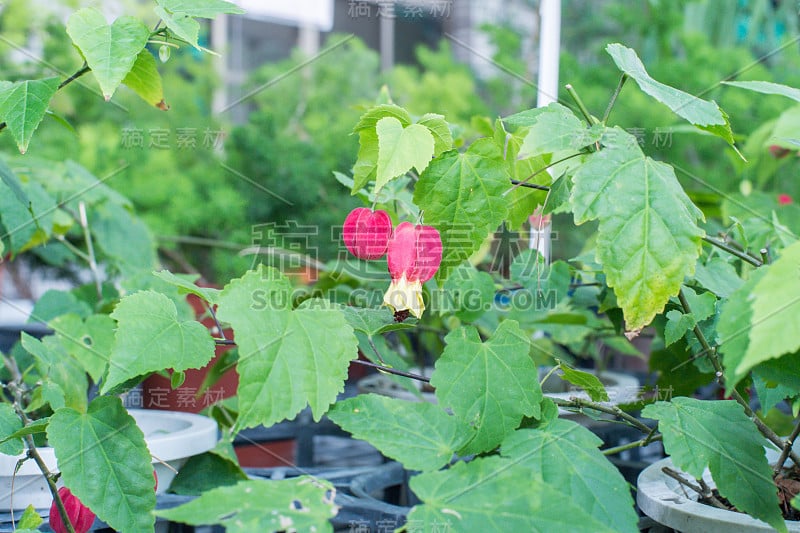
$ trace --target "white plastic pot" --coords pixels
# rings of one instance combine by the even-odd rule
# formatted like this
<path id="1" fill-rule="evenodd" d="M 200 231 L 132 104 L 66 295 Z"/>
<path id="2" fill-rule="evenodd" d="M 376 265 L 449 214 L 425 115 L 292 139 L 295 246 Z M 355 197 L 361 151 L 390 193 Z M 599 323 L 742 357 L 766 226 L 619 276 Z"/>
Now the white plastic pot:
<path id="1" fill-rule="evenodd" d="M 165 462 L 177 471 L 189 457 L 203 453 L 213 448 L 218 440 L 218 431 L 216 422 L 207 417 L 188 413 L 156 410 L 130 409 L 129 411 L 144 434 L 149 451 L 154 457 L 153 462 L 158 478 L 158 494 L 166 491 L 175 475 L 172 470 L 159 461 Z M 50 507 L 52 498 L 44 477 L 33 460 L 26 460 L 14 478 L 13 474 L 18 460 L 26 456 L 0 455 L 0 483 L 0 512 L 7 512 L 12 509 L 19 512 L 32 503 L 36 509 L 46 509 Z M 38 452 L 51 471 L 57 471 L 57 463 L 53 448 L 47 447 L 38 447 Z"/>
<path id="2" fill-rule="evenodd" d="M 698 495 L 689 489 L 685 489 L 674 479 L 663 473 L 663 467 L 676 469 L 670 457 L 651 465 L 641 472 L 637 484 L 637 503 L 642 512 L 660 524 L 684 533 L 738 533 L 775 532 L 774 528 L 745 514 L 721 509 L 697 502 Z M 800 521 L 787 521 L 788 532 L 800 533 Z M 702 478 L 712 487 L 715 486 L 707 469 Z M 773 454 L 772 461 L 776 459 L 777 455 L 768 450 L 768 458 Z M 686 478 L 692 478 L 685 473 Z"/>

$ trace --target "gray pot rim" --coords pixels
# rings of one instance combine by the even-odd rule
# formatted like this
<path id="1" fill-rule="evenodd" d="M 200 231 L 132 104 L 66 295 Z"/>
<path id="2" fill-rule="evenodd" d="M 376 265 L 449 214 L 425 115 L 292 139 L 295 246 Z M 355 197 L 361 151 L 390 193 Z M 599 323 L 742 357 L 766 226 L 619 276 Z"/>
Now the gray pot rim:
<path id="1" fill-rule="evenodd" d="M 685 533 L 709 533 L 754 532 L 775 532 L 771 526 L 746 514 L 716 508 L 696 501 L 696 495 L 689 493 L 692 498 L 687 498 L 680 487 L 678 482 L 662 472 L 663 467 L 676 468 L 670 457 L 652 464 L 642 471 L 637 482 L 637 504 L 641 511 L 658 523 Z M 788 532 L 800 533 L 800 521 L 786 521 Z M 703 476 L 710 486 L 715 486 L 707 469 Z"/>

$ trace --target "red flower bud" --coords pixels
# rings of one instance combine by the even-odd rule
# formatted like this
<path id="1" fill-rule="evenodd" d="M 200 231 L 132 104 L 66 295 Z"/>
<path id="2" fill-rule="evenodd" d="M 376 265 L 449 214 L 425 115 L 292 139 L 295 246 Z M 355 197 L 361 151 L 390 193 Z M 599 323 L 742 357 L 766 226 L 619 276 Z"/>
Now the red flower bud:
<path id="1" fill-rule="evenodd" d="M 413 225 L 407 221 L 397 226 L 388 244 L 388 266 L 392 282 L 384 297 L 384 303 L 392 308 L 395 312 L 407 310 L 419 319 L 424 311 L 424 304 L 421 292 L 422 284 L 433 277 L 441 264 L 442 256 L 442 243 L 439 231 L 430 226 Z"/>
<path id="2" fill-rule="evenodd" d="M 778 197 L 778 204 L 781 205 L 786 205 L 791 204 L 793 200 L 791 196 L 787 194 L 780 194 Z"/>
<path id="3" fill-rule="evenodd" d="M 771 154 L 774 158 L 779 159 L 786 157 L 790 152 L 790 150 L 777 145 L 770 145 L 768 149 Z"/>
<path id="4" fill-rule="evenodd" d="M 57 492 L 62 501 L 75 533 L 86 533 L 91 527 L 95 519 L 95 514 L 87 507 L 65 487 L 61 487 Z M 49 524 L 51 529 L 56 533 L 67 533 L 68 529 L 63 522 L 57 506 L 54 500 L 51 506 L 49 516 Z"/>
<path id="5" fill-rule="evenodd" d="M 386 252 L 387 244 L 392 233 L 392 223 L 388 214 L 382 210 L 373 211 L 366 208 L 356 208 L 348 214 L 344 222 L 342 236 L 347 249 L 357 258 L 369 260 L 380 259 Z"/>

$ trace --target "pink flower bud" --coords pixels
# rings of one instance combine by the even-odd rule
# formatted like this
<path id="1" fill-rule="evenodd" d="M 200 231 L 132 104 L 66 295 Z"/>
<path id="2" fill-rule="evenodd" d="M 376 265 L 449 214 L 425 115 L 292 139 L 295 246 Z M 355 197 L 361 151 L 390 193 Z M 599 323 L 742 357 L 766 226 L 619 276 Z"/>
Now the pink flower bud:
<path id="1" fill-rule="evenodd" d="M 787 194 L 780 194 L 778 197 L 778 204 L 781 205 L 786 205 L 791 204 L 793 200 L 791 196 Z"/>
<path id="2" fill-rule="evenodd" d="M 385 255 L 388 241 L 392 233 L 392 223 L 388 214 L 382 210 L 373 211 L 366 208 L 356 208 L 348 214 L 344 222 L 342 236 L 347 249 L 357 258 L 368 260 L 378 259 Z"/>
<path id="3" fill-rule="evenodd" d="M 384 297 L 384 303 L 393 309 L 395 313 L 406 310 L 419 319 L 425 309 L 422 297 L 422 284 L 432 278 L 436 273 L 441 263 L 443 250 L 439 231 L 430 226 L 414 225 L 408 222 L 403 222 L 397 226 L 388 244 L 388 253 L 387 260 L 392 282 Z"/>
<path id="4" fill-rule="evenodd" d="M 774 158 L 779 159 L 786 157 L 790 152 L 790 150 L 777 145 L 770 145 L 768 149 L 770 153 Z"/>
<path id="5" fill-rule="evenodd" d="M 68 517 L 74 529 L 75 533 L 86 533 L 91 527 L 95 520 L 95 514 L 87 507 L 65 487 L 61 487 L 57 492 L 64 505 Z M 57 506 L 54 500 L 51 506 L 49 516 L 49 524 L 51 529 L 56 533 L 67 533 L 68 529 L 63 522 Z"/>

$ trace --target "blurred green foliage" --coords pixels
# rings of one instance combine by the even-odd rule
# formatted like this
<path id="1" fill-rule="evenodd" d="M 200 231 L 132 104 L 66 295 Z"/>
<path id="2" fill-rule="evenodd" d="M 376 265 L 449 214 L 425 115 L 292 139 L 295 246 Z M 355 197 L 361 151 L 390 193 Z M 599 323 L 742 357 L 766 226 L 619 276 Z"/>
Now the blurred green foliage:
<path id="1" fill-rule="evenodd" d="M 332 171 L 349 172 L 359 145 L 350 130 L 365 106 L 378 100 L 384 83 L 395 101 L 417 116 L 435 110 L 456 126 L 457 144 L 495 118 L 535 105 L 535 87 L 521 79 L 536 79 L 528 35 L 504 26 L 484 26 L 482 30 L 496 47 L 492 58 L 500 68 L 482 79 L 456 60 L 446 40 L 437 49 L 417 48 L 415 65 L 401 65 L 381 74 L 378 54 L 353 38 L 319 62 L 275 82 L 242 103 L 250 108 L 248 123 L 232 127 L 211 114 L 210 103 L 218 81 L 210 58 L 186 49 L 160 65 L 171 111 L 163 113 L 139 100 L 131 91 L 121 90 L 111 103 L 103 102 L 92 79 L 83 79 L 54 98 L 52 109 L 72 125 L 73 132 L 47 117 L 31 146 L 39 158 L 75 159 L 130 199 L 157 239 L 161 248 L 180 270 L 193 264 L 210 280 L 228 278 L 253 262 L 231 251 L 248 245 L 258 238 L 253 229 L 265 224 L 284 225 L 291 221 L 320 227 L 303 249 L 324 262 L 340 252 L 336 229 L 347 211 L 360 203 L 332 176 Z M 800 86 L 800 46 L 788 42 L 797 36 L 797 17 L 788 2 L 721 0 L 648 0 L 640 2 L 565 0 L 563 5 L 561 81 L 573 84 L 594 116 L 602 117 L 619 77 L 603 47 L 616 40 L 637 49 L 652 77 L 715 101 L 735 119 L 732 126 L 747 161 L 693 128 L 680 127 L 669 109 L 657 109 L 632 81 L 623 88 L 624 97 L 614 109 L 610 120 L 636 133 L 649 155 L 674 161 L 681 179 L 707 214 L 720 214 L 721 195 L 739 191 L 743 183 L 800 199 L 798 157 L 775 158 L 769 151 L 777 117 L 792 106 L 779 96 L 757 97 L 740 89 L 719 85 L 720 79 L 765 80 Z M 80 59 L 71 46 L 56 11 L 30 10 L 26 1 L 9 0 L 0 12 L 0 72 L 4 79 L 24 79 L 57 72 L 64 76 L 80 68 Z M 297 52 L 287 59 L 255 70 L 243 92 L 259 87 L 298 65 L 304 58 Z M 592 230 L 588 227 L 561 237 L 555 244 L 555 256 L 577 256 Z M 9 136 L 0 136 L 0 150 L 16 151 Z M 46 64 L 19 50 L 39 48 Z M 73 7 L 79 2 L 66 0 L 60 4 Z M 572 106 L 565 92 L 559 100 Z M 329 44 L 343 37 L 330 35 Z M 177 243 L 175 236 L 192 238 Z"/>

